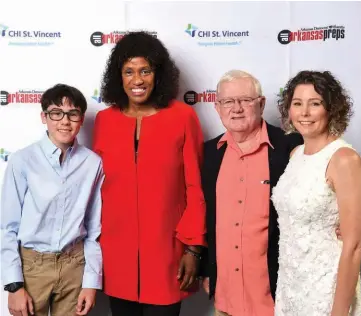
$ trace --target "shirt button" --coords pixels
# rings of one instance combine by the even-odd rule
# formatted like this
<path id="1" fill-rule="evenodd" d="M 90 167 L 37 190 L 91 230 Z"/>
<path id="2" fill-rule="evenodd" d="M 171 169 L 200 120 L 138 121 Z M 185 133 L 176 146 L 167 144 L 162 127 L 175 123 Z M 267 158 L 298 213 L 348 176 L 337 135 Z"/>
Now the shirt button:
<path id="1" fill-rule="evenodd" d="M 241 204 L 244 202 L 242 200 L 238 200 L 238 203 Z"/>
<path id="2" fill-rule="evenodd" d="M 241 176 L 240 181 L 243 182 L 244 180 L 243 176 L 242 178 Z"/>
<path id="3" fill-rule="evenodd" d="M 239 248 L 237 244 L 235 247 L 235 249 L 238 249 Z"/>
<path id="4" fill-rule="evenodd" d="M 239 268 L 236 268 L 235 271 L 238 272 L 239 270 Z"/>
<path id="5" fill-rule="evenodd" d="M 239 223 L 235 223 L 235 226 L 239 226 Z"/>

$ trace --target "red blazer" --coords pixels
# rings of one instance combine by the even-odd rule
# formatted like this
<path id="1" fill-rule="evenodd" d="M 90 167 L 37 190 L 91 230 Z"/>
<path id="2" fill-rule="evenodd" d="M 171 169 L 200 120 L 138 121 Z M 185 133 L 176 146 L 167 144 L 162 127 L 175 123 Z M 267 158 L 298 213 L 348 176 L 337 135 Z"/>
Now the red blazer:
<path id="1" fill-rule="evenodd" d="M 172 101 L 168 107 L 151 116 L 142 119 L 137 161 L 135 159 L 134 137 L 136 130 L 136 119 L 124 115 L 119 109 L 111 107 L 98 113 L 95 121 L 94 150 L 102 157 L 105 175 L 105 180 L 102 187 L 102 230 L 100 241 L 102 247 L 104 270 L 104 290 L 107 295 L 148 304 L 166 305 L 178 302 L 190 294 L 179 290 L 180 283 L 177 279 L 177 272 L 184 249 L 184 245 L 205 245 L 205 203 L 201 187 L 200 168 L 203 152 L 203 136 L 197 115 L 191 107 L 178 101 Z"/>

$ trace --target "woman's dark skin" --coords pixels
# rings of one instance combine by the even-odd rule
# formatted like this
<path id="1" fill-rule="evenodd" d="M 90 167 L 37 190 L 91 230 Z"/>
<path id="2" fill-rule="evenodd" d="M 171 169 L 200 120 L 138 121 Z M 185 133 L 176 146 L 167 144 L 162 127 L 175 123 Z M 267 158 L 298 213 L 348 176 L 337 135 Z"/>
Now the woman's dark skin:
<path id="1" fill-rule="evenodd" d="M 153 91 L 155 84 L 155 73 L 147 60 L 143 57 L 132 57 L 123 66 L 121 72 L 123 84 L 123 88 L 128 97 L 129 102 L 127 108 L 123 112 L 125 115 L 137 118 L 137 139 L 139 139 L 141 129 L 142 119 L 145 116 L 149 116 L 155 114 L 159 111 L 149 99 Z M 199 267 L 199 259 L 195 256 L 186 252 L 181 259 L 178 271 L 177 279 L 181 282 L 180 287 L 181 290 L 186 290 L 190 288 L 196 280 Z M 200 247 L 196 246 L 187 246 L 190 250 L 199 254 L 201 251 Z"/>

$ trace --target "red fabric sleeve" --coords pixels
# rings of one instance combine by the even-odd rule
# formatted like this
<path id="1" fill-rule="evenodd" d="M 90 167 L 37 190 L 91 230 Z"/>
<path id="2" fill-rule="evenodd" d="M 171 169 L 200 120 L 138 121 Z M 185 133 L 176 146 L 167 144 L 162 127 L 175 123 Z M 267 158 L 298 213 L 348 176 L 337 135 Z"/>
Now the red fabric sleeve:
<path id="1" fill-rule="evenodd" d="M 205 235 L 206 231 L 205 218 L 205 203 L 201 183 L 200 169 L 203 161 L 203 147 L 204 141 L 201 126 L 195 111 L 192 109 L 187 114 L 185 130 L 185 140 L 183 150 L 184 169 L 185 177 L 187 206 L 176 228 L 178 239 L 185 244 L 190 245 L 197 245 L 206 246 Z"/>

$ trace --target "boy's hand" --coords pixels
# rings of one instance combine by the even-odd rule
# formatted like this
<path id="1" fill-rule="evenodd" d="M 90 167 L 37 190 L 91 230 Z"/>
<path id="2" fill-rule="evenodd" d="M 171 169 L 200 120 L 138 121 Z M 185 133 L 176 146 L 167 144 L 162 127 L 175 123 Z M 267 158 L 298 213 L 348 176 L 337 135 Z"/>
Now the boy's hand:
<path id="1" fill-rule="evenodd" d="M 85 288 L 83 289 L 82 289 L 78 297 L 78 301 L 76 309 L 76 314 L 79 315 L 87 315 L 91 308 L 93 308 L 95 305 L 96 289 L 93 289 Z"/>
<path id="2" fill-rule="evenodd" d="M 8 308 L 11 315 L 16 316 L 25 316 L 34 315 L 34 310 L 33 303 L 32 299 L 24 288 L 22 288 L 13 293 L 9 293 L 8 296 Z"/>

